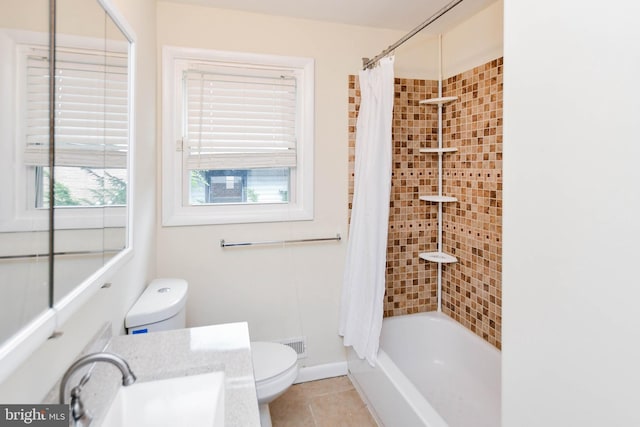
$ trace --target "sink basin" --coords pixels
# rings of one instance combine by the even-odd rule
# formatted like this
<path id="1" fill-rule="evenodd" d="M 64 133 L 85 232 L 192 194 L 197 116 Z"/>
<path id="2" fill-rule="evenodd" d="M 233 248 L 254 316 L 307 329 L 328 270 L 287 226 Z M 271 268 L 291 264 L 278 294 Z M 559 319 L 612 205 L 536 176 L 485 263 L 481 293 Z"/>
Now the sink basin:
<path id="1" fill-rule="evenodd" d="M 109 408 L 101 425 L 103 427 L 125 427 L 134 426 L 173 427 L 181 425 L 195 427 L 203 426 L 224 427 L 224 372 L 214 372 L 203 374 L 144 382 L 137 382 L 130 386 L 120 387 L 113 402 Z"/>

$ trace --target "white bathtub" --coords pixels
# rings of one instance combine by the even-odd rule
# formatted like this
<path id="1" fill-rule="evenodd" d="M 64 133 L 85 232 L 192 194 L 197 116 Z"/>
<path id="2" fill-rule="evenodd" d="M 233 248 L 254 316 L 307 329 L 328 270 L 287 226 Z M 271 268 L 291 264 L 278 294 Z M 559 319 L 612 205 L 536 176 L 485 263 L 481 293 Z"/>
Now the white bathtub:
<path id="1" fill-rule="evenodd" d="M 371 408 L 378 420 L 386 427 L 408 427 L 417 426 L 440 427 L 500 427 L 501 367 L 501 354 L 498 350 L 442 313 L 430 312 L 383 319 L 383 323 L 378 361 L 375 368 L 357 357 L 350 347 L 348 364 L 350 377 Z"/>

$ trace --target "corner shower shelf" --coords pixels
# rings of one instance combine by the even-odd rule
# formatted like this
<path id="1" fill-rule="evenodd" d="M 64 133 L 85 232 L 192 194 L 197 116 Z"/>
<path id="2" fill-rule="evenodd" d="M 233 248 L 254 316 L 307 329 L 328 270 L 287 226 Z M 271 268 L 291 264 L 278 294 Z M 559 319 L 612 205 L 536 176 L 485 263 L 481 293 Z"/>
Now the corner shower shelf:
<path id="1" fill-rule="evenodd" d="M 430 195 L 419 196 L 420 200 L 421 200 L 429 202 L 436 202 L 440 203 L 445 202 L 457 202 L 457 198 L 448 196 Z"/>
<path id="2" fill-rule="evenodd" d="M 458 100 L 458 96 L 451 96 L 449 97 L 442 97 L 427 99 L 419 101 L 419 104 L 424 105 L 443 105 L 448 104 L 457 100 Z"/>
<path id="3" fill-rule="evenodd" d="M 430 262 L 441 263 L 453 263 L 457 262 L 457 258 L 451 255 L 447 254 L 443 252 L 429 252 L 425 253 L 420 253 L 419 256 L 420 258 Z"/>
<path id="4" fill-rule="evenodd" d="M 437 97 L 418 101 L 419 105 L 432 106 L 436 106 L 438 122 L 437 131 L 437 148 L 420 148 L 419 153 L 430 153 L 437 154 L 437 158 L 438 162 L 437 167 L 437 194 L 425 195 L 421 195 L 419 199 L 426 202 L 432 202 L 437 203 L 437 235 L 436 252 L 431 252 L 419 253 L 419 258 L 429 262 L 437 263 L 437 308 L 440 312 L 442 308 L 442 265 L 444 264 L 457 262 L 456 257 L 443 252 L 443 203 L 452 202 L 457 202 L 457 198 L 442 195 L 444 191 L 443 184 L 443 167 L 444 153 L 448 153 L 457 152 L 456 148 L 448 148 L 443 147 L 443 115 L 444 105 L 449 104 L 458 100 L 457 96 L 443 97 L 442 68 L 442 37 L 439 35 L 439 53 L 440 65 Z"/>
<path id="5" fill-rule="evenodd" d="M 452 152 L 456 152 L 458 149 L 454 147 L 448 147 L 446 148 L 422 148 L 418 151 L 421 153 L 441 153 Z"/>

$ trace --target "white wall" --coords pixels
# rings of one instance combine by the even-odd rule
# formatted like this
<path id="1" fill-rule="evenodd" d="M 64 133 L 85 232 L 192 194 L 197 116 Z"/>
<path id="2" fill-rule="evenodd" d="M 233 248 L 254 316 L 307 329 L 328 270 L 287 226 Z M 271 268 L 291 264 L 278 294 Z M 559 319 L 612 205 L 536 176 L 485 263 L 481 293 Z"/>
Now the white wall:
<path id="1" fill-rule="evenodd" d="M 640 56 L 638 52 L 640 4 L 621 0 L 581 3 L 571 2 L 506 0 L 505 5 L 504 139 L 503 368 L 503 423 L 504 427 L 553 426 L 640 426 L 639 402 L 640 366 L 640 338 L 638 261 L 640 234 L 640 142 L 640 88 Z"/>
<path id="2" fill-rule="evenodd" d="M 158 228 L 158 275 L 182 277 L 189 281 L 188 323 L 192 326 L 244 320 L 248 321 L 252 338 L 267 340 L 306 335 L 308 342 L 308 358 L 302 362 L 309 366 L 345 360 L 342 342 L 337 333 L 339 302 L 346 242 L 297 245 L 285 248 L 273 247 L 221 249 L 218 241 L 252 241 L 347 235 L 347 190 L 348 177 L 347 104 L 348 74 L 358 74 L 362 56 L 372 57 L 402 36 L 402 32 L 382 30 L 163 2 L 158 2 L 158 46 L 168 45 L 293 56 L 313 57 L 316 64 L 315 220 L 306 222 Z M 430 66 L 425 47 L 413 44 L 397 55 L 398 67 L 404 78 L 410 73 L 424 74 Z"/>
<path id="3" fill-rule="evenodd" d="M 443 77 L 447 78 L 486 63 L 503 55 L 503 0 L 498 0 L 449 31 L 443 34 L 442 40 L 443 50 Z"/>
<path id="4" fill-rule="evenodd" d="M 113 321 L 114 333 L 123 332 L 122 319 L 155 271 L 155 220 L 156 198 L 155 192 L 156 156 L 155 119 L 156 79 L 155 0 L 138 0 L 134 2 L 123 0 L 112 0 L 126 18 L 138 37 L 136 96 L 135 184 L 134 213 L 134 257 L 119 271 L 114 273 L 110 280 L 113 285 L 110 289 L 100 291 L 78 312 L 67 322 L 59 328 L 64 334 L 59 338 L 50 340 L 43 345 L 11 376 L 0 385 L 0 402 L 5 403 L 39 402 L 78 353 L 106 321 Z"/>

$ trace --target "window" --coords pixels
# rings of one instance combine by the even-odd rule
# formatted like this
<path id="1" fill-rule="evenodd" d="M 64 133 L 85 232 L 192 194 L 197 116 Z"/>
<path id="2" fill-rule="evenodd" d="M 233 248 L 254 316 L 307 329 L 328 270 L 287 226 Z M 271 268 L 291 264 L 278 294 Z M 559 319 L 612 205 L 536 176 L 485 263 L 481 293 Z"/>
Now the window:
<path id="1" fill-rule="evenodd" d="M 127 113 L 128 109 L 127 89 L 128 85 L 127 54 L 86 49 L 59 47 L 56 52 L 56 79 L 55 137 L 56 149 L 55 165 L 54 207 L 88 207 L 121 206 L 126 205 L 128 133 Z M 50 175 L 49 164 L 48 52 L 46 47 L 30 46 L 20 46 L 25 51 L 27 83 L 24 160 L 29 175 L 33 175 L 34 199 L 32 208 L 48 208 L 49 204 L 47 187 Z"/>
<path id="2" fill-rule="evenodd" d="M 263 222 L 313 219 L 313 119 L 314 93 L 313 60 L 309 59 L 165 47 L 163 51 L 163 225 L 183 225 Z"/>

